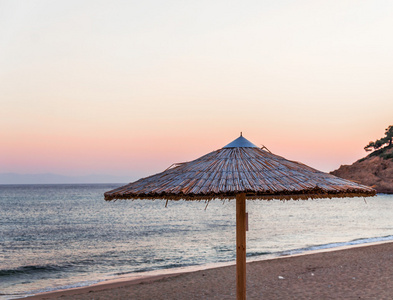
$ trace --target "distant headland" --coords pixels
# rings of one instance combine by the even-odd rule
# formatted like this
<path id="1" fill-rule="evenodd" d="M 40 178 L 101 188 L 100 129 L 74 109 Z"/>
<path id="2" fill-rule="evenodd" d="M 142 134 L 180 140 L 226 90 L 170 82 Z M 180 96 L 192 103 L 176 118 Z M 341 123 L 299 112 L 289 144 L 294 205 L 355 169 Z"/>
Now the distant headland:
<path id="1" fill-rule="evenodd" d="M 68 176 L 57 174 L 50 173 L 32 174 L 5 173 L 0 173 L 0 185 L 3 184 L 87 184 L 110 183 L 125 183 L 130 182 L 130 178 L 125 176 L 117 176 L 98 174 L 94 174 L 82 176 Z"/>

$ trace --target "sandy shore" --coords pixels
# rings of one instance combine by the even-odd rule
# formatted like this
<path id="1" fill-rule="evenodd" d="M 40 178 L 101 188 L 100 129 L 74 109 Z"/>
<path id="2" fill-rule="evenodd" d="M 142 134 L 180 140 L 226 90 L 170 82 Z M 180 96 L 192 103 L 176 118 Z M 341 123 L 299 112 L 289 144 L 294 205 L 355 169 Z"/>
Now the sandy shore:
<path id="1" fill-rule="evenodd" d="M 374 245 L 368 245 L 341 250 L 303 255 L 247 263 L 247 299 L 393 299 L 393 242 Z M 201 271 L 172 275 L 159 276 L 130 281 L 114 282 L 76 289 L 43 294 L 24 299 L 123 299 L 236 299 L 235 276 L 235 265 Z"/>

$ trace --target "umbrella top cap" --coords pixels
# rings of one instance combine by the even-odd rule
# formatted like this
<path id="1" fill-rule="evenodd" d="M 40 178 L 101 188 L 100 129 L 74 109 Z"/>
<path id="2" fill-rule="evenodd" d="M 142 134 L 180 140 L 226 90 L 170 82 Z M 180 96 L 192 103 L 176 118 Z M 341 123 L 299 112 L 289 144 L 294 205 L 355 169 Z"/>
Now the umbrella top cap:
<path id="1" fill-rule="evenodd" d="M 254 144 L 252 143 L 241 135 L 243 134 L 241 133 L 240 137 L 239 137 L 230 143 L 223 147 L 224 148 L 239 148 L 243 147 L 254 148 L 259 148 Z"/>

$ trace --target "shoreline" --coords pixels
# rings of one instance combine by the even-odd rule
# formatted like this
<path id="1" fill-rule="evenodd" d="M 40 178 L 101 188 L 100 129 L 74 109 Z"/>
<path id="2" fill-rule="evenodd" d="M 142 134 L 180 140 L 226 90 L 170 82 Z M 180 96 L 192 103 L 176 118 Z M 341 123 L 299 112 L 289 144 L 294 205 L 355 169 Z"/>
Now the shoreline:
<path id="1" fill-rule="evenodd" d="M 137 299 L 181 299 L 185 297 L 191 299 L 199 299 L 193 297 L 199 294 L 203 298 L 207 294 L 200 294 L 205 288 L 213 298 L 218 297 L 225 291 L 232 291 L 228 297 L 235 295 L 235 262 L 227 262 L 200 266 L 180 268 L 176 270 L 170 269 L 149 272 L 141 275 L 127 275 L 86 286 L 40 293 L 30 296 L 26 296 L 18 299 L 30 299 L 34 300 L 43 299 L 92 299 L 93 294 L 95 299 L 121 299 L 134 293 Z M 370 252 L 373 260 L 378 259 L 376 265 L 391 266 L 387 271 L 390 275 L 389 279 L 393 279 L 393 241 L 375 242 L 316 250 L 264 259 L 251 259 L 247 261 L 247 277 L 248 294 L 258 293 L 250 273 L 254 273 L 256 269 L 271 270 L 262 274 L 269 276 L 271 272 L 276 273 L 279 269 L 271 266 L 282 265 L 289 269 L 295 265 L 303 266 L 312 260 L 318 264 L 316 266 L 310 265 L 298 274 L 304 274 L 308 272 L 314 278 L 313 271 L 324 269 L 320 264 L 329 264 L 329 268 L 343 268 L 333 258 L 341 257 L 340 261 L 353 262 L 354 267 L 363 264 L 363 270 L 370 270 Z M 276 284 L 283 284 L 288 277 L 283 270 L 282 274 L 274 277 Z M 217 274 L 225 275 L 227 282 L 218 282 L 212 285 L 212 281 L 217 281 Z M 391 264 L 384 264 L 378 254 L 390 257 Z M 184 283 L 187 283 L 187 295 L 184 295 L 175 290 L 184 290 Z M 369 259 L 359 261 L 355 259 L 356 255 L 368 257 Z M 393 280 L 392 280 L 391 289 L 384 289 L 393 294 Z M 351 277 L 354 281 L 360 275 L 356 274 Z M 332 283 L 338 279 L 333 277 L 329 279 Z M 227 286 L 220 292 L 215 290 L 220 290 L 220 286 Z M 167 290 L 167 294 L 162 294 L 162 290 Z M 339 286 L 340 282 L 330 284 Z M 194 288 L 196 289 L 193 293 L 189 294 Z M 299 282 L 295 282 L 299 289 Z M 281 292 L 282 299 L 286 299 Z M 276 299 L 271 295 L 269 299 Z M 183 283 L 183 288 L 178 282 Z M 174 291 L 172 296 L 167 296 Z M 373 281 L 369 277 L 368 282 Z M 315 295 L 320 296 L 320 293 Z"/>

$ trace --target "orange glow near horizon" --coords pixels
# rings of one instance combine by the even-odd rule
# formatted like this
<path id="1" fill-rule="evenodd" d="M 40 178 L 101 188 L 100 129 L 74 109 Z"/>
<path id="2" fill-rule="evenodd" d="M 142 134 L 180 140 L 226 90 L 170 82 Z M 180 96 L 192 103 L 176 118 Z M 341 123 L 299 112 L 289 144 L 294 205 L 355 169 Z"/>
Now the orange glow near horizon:
<path id="1" fill-rule="evenodd" d="M 56 172 L 67 174 L 107 173 L 124 175 L 131 174 L 140 174 L 144 176 L 161 171 L 173 163 L 189 161 L 222 147 L 236 138 L 240 132 L 229 133 L 225 132 L 212 132 L 214 133 L 200 135 L 194 134 L 187 136 L 182 135 L 166 136 L 153 134 L 144 136 L 126 138 L 119 136 L 93 138 L 70 136 L 65 138 L 60 135 L 54 136 L 29 136 L 29 140 L 25 138 L 17 139 L 13 143 L 3 144 L 1 164 L 5 172 L 35 173 Z M 268 135 L 250 134 L 243 131 L 243 135 L 258 146 L 264 145 L 275 154 L 283 156 L 291 160 L 296 160 L 323 171 L 331 171 L 337 168 L 342 164 L 349 164 L 360 158 L 366 154 L 362 148 L 366 143 L 359 143 L 359 137 L 340 137 L 334 138 L 323 136 L 316 139 L 311 136 L 315 133 L 309 131 L 308 136 L 302 135 L 298 137 L 291 136 L 273 136 L 272 132 Z"/>

